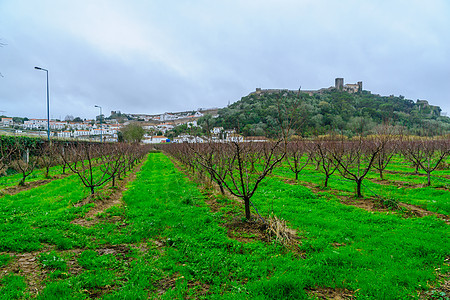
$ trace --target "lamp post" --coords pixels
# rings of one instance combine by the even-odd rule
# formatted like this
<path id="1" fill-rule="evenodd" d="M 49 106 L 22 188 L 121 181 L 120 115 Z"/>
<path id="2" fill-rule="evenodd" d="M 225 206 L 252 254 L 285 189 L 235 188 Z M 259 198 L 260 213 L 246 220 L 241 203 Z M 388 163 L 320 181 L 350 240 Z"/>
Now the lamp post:
<path id="1" fill-rule="evenodd" d="M 49 107 L 49 85 L 48 74 L 48 70 L 40 67 L 35 67 L 35 69 L 39 70 L 44 71 L 46 72 L 47 84 L 47 132 L 48 140 L 50 143 L 50 130 Z"/>
<path id="2" fill-rule="evenodd" d="M 96 107 L 100 109 L 100 130 L 101 130 L 100 132 L 101 142 L 103 142 L 102 135 L 102 107 L 100 106 L 96 105 L 93 107 Z"/>

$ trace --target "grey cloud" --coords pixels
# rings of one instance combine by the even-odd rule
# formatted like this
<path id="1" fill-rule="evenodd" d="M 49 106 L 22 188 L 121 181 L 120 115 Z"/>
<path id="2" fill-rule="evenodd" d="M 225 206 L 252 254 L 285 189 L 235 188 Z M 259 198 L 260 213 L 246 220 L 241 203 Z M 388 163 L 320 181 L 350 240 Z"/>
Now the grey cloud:
<path id="1" fill-rule="evenodd" d="M 241 98 L 258 87 L 267 88 L 316 89 L 332 85 L 335 77 L 344 77 L 347 82 L 364 81 L 364 87 L 382 95 L 401 94 L 411 99 L 426 99 L 450 113 L 450 102 L 446 90 L 450 67 L 450 38 L 446 31 L 450 26 L 450 5 L 445 0 L 428 2 L 380 1 L 375 2 L 351 1 L 231 1 L 227 2 L 199 1 L 158 2 L 138 1 L 62 2 L 44 1 L 38 5 L 32 1 L 7 0 L 0 3 L 0 39 L 9 45 L 0 48 L 0 70 L 4 76 L 0 81 L 0 109 L 15 116 L 43 117 L 45 113 L 45 76 L 32 68 L 37 65 L 50 69 L 51 113 L 54 118 L 68 114 L 92 117 L 98 113 L 93 104 L 102 105 L 104 113 L 114 110 L 137 113 L 154 113 L 195 109 L 199 107 L 222 107 Z"/>

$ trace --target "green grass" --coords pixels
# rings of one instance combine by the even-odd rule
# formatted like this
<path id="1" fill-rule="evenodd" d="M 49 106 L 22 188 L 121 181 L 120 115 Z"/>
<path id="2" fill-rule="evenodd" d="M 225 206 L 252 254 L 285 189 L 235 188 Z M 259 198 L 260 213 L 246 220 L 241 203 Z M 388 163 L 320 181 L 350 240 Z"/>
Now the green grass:
<path id="1" fill-rule="evenodd" d="M 42 243 L 46 243 L 56 245 L 58 249 L 70 249 L 74 247 L 84 247 L 89 243 L 91 230 L 78 229 L 77 225 L 70 224 L 70 221 L 85 214 L 92 206 L 76 207 L 72 205 L 84 199 L 87 194 L 84 188 L 75 175 L 62 179 L 53 181 L 46 185 L 29 190 L 24 191 L 14 195 L 5 195 L 0 198 L 0 217 L 3 221 L 0 225 L 0 251 L 13 251 L 26 252 L 40 249 Z"/>
<path id="2" fill-rule="evenodd" d="M 102 213 L 99 223 L 89 228 L 70 223 L 73 219 L 84 215 L 93 204 L 83 207 L 74 207 L 87 193 L 76 177 L 70 176 L 13 196 L 0 197 L 0 218 L 6 221 L 0 224 L 0 251 L 34 251 L 50 245 L 56 249 L 38 254 L 37 261 L 46 278 L 37 299 L 82 299 L 91 298 L 114 299 L 179 299 L 183 298 L 216 299 L 314 299 L 306 291 L 322 287 L 347 289 L 353 291 L 358 299 L 414 299 L 421 290 L 428 290 L 437 283 L 436 269 L 445 274 L 450 271 L 449 265 L 443 262 L 450 249 L 448 225 L 434 217 L 404 219 L 400 214 L 369 212 L 355 207 L 342 205 L 336 197 L 325 191 L 317 195 L 301 185 L 290 185 L 275 177 L 266 179 L 252 199 L 264 216 L 272 212 L 289 222 L 301 238 L 297 251 L 288 250 L 276 242 L 266 243 L 257 240 L 245 243 L 227 237 L 227 230 L 220 225 L 227 219 L 243 220 L 243 207 L 224 197 L 217 195 L 217 201 L 226 205 L 216 213 L 211 212 L 198 186 L 177 170 L 163 153 L 152 153 L 123 197 L 124 205 L 115 206 Z M 27 298 L 25 277 L 7 273 L 0 281 L 0 299 L 16 299 Z M 353 193 L 352 184 L 330 182 L 343 193 Z M 433 199 L 437 199 L 438 209 L 443 209 L 444 195 L 432 199 L 424 197 L 425 205 L 431 205 Z M 13 259 L 7 254 L 0 257 L 0 267 L 6 268 Z M 314 177 L 314 168 L 306 169 L 313 183 L 320 183 L 320 177 Z M 279 176 L 290 176 L 281 169 L 274 172 Z M 72 273 L 70 265 L 77 265 L 79 272 Z M 72 253 L 64 249 L 76 249 Z M 241 234 L 245 238 L 253 235 Z"/>
<path id="3" fill-rule="evenodd" d="M 404 162 L 400 157 L 394 157 L 386 169 L 391 172 L 396 172 L 395 175 L 385 171 L 383 184 L 379 182 L 370 180 L 379 180 L 379 175 L 374 168 L 371 169 L 363 182 L 362 192 L 365 197 L 374 197 L 378 195 L 384 198 L 392 198 L 398 201 L 419 206 L 430 211 L 448 215 L 450 214 L 450 193 L 448 189 L 450 182 L 450 170 L 438 170 L 432 173 L 432 184 L 430 187 L 422 186 L 426 184 L 426 177 L 423 171 L 419 172 L 420 175 L 410 175 L 415 171 L 409 164 Z M 336 171 L 330 178 L 328 183 L 329 189 L 339 191 L 341 195 L 351 197 L 355 196 L 356 182 L 345 179 Z M 299 175 L 299 182 L 306 182 L 311 183 L 317 186 L 322 186 L 325 176 L 320 171 L 316 170 L 314 164 L 309 164 Z M 294 173 L 290 171 L 285 161 L 284 163 L 274 170 L 273 175 L 294 179 Z M 402 183 L 399 187 L 395 183 Z"/>
<path id="4" fill-rule="evenodd" d="M 4 300 L 19 299 L 25 296 L 25 289 L 26 287 L 25 278 L 21 276 L 12 274 L 5 275 L 0 281 L 0 299 Z"/>
<path id="5" fill-rule="evenodd" d="M 273 207 L 276 213 L 290 222 L 304 238 L 301 247 L 307 258 L 303 260 L 284 252 L 276 245 L 267 245 L 260 242 L 244 244 L 226 238 L 224 230 L 218 226 L 220 213 L 212 214 L 204 208 L 199 194 L 189 186 L 172 166 L 161 157 L 152 155 L 145 169 L 145 184 L 136 185 L 126 197 L 129 211 L 135 220 L 143 219 L 129 234 L 137 239 L 149 238 L 164 242 L 166 246 L 164 255 L 155 262 L 166 278 L 178 277 L 175 289 L 167 291 L 161 298 L 185 297 L 191 295 L 190 283 L 194 282 L 198 286 L 209 285 L 210 298 L 291 298 L 307 297 L 303 289 L 318 287 L 347 288 L 358 292 L 359 297 L 397 299 L 416 295 L 416 291 L 427 288 L 427 283 L 436 280 L 435 267 L 445 268 L 444 257 L 449 254 L 448 225 L 434 218 L 406 219 L 393 215 L 373 213 L 342 205 L 335 199 L 324 200 L 319 198 L 304 187 L 287 185 L 276 179 L 271 179 L 263 183 L 254 200 L 263 211 L 267 211 Z M 194 206 L 185 204 L 186 195 L 193 199 Z M 346 244 L 342 247 L 333 248 L 334 243 Z M 131 207 L 139 207 L 136 212 Z"/>
<path id="6" fill-rule="evenodd" d="M 397 215 L 370 212 L 357 208 L 340 204 L 338 200 L 330 195 L 326 198 L 312 195 L 308 189 L 300 185 L 289 186 L 278 179 L 270 179 L 263 183 L 254 200 L 262 211 L 270 212 L 272 207 L 278 216 L 290 221 L 291 226 L 298 229 L 304 239 L 301 248 L 308 253 L 307 257 L 308 271 L 317 285 L 322 286 L 348 288 L 352 290 L 359 290 L 360 294 L 373 299 L 400 299 L 413 296 L 415 290 L 419 290 L 427 286 L 427 282 L 435 279 L 435 269 L 443 264 L 445 256 L 449 254 L 450 244 L 448 226 L 444 222 L 432 217 L 417 219 L 405 219 Z M 333 244 L 346 245 L 337 248 Z"/>
<path id="7" fill-rule="evenodd" d="M 0 254 L 0 267 L 6 266 L 9 262 L 11 259 L 10 255 L 6 254 Z"/>

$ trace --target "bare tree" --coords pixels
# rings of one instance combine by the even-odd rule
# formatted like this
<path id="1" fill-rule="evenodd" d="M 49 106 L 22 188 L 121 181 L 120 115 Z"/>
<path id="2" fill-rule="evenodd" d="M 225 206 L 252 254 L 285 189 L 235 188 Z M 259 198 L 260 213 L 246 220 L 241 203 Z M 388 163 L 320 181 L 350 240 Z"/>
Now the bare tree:
<path id="1" fill-rule="evenodd" d="M 55 149 L 56 153 L 61 155 L 56 155 L 55 158 L 58 164 L 61 165 L 63 175 L 66 174 L 65 172 L 68 166 L 68 161 L 71 161 L 71 159 L 68 159 L 66 160 L 62 158 L 64 157 L 68 158 L 65 153 L 67 146 L 67 145 L 62 144 L 59 148 Z"/>
<path id="2" fill-rule="evenodd" d="M 338 162 L 341 157 L 342 157 L 342 153 L 339 153 L 337 149 L 337 141 L 330 141 L 318 140 L 314 143 L 316 155 L 319 161 L 319 170 L 325 174 L 324 184 L 324 188 L 328 186 L 328 181 L 330 177 L 337 169 L 339 165 Z"/>
<path id="3" fill-rule="evenodd" d="M 378 171 L 380 176 L 380 180 L 384 180 L 383 176 L 383 172 L 391 161 L 392 157 L 396 154 L 402 138 L 402 136 L 395 127 L 391 126 L 387 124 L 383 124 L 375 130 L 376 134 L 374 138 L 375 138 L 380 146 L 380 150 L 377 155 L 374 161 L 373 166 Z"/>
<path id="4" fill-rule="evenodd" d="M 370 170 L 377 155 L 380 152 L 381 146 L 372 139 L 363 139 L 360 135 L 357 140 L 349 141 L 341 141 L 339 146 L 335 150 L 332 157 L 338 162 L 338 172 L 345 178 L 356 182 L 356 193 L 357 197 L 362 197 L 361 188 L 362 182 L 369 171 Z"/>
<path id="5" fill-rule="evenodd" d="M 40 157 L 39 155 L 38 159 L 38 163 L 39 167 L 45 168 L 45 177 L 48 178 L 49 176 L 49 171 L 51 167 L 57 165 L 58 161 L 57 149 L 55 145 L 53 144 L 47 143 L 42 146 Z"/>
<path id="6" fill-rule="evenodd" d="M 298 138 L 293 141 L 287 142 L 286 153 L 286 160 L 288 164 L 289 168 L 295 175 L 295 180 L 298 180 L 299 173 L 306 167 L 311 160 L 313 153 L 312 151 L 308 151 L 307 143 Z"/>
<path id="7" fill-rule="evenodd" d="M 39 155 L 33 155 L 32 150 L 36 149 L 31 149 L 27 147 L 27 148 L 22 145 L 15 145 L 15 151 L 13 155 L 16 158 L 11 163 L 12 168 L 16 170 L 17 172 L 22 174 L 22 178 L 20 182 L 19 181 L 19 186 L 24 186 L 26 178 L 32 173 L 38 164 L 38 159 Z"/>
<path id="8" fill-rule="evenodd" d="M 11 159 L 12 154 L 15 152 L 15 146 L 14 144 L 12 145 L 4 140 L 0 138 L 0 175 L 4 175 L 6 172 Z"/>
<path id="9" fill-rule="evenodd" d="M 195 155 L 190 159 L 194 165 L 199 166 L 209 174 L 210 180 L 217 183 L 219 187 L 221 193 L 224 194 L 225 192 L 223 183 L 219 178 L 225 178 L 227 174 L 228 170 L 228 159 L 227 146 L 223 143 L 215 143 L 211 142 L 204 144 L 197 143 L 191 144 L 183 144 L 187 146 L 183 147 L 188 150 Z"/>
<path id="10" fill-rule="evenodd" d="M 216 179 L 233 195 L 244 200 L 245 216 L 248 221 L 251 217 L 250 206 L 252 204 L 250 200 L 256 191 L 260 183 L 285 156 L 284 146 L 281 139 L 277 142 L 257 143 L 243 143 L 235 142 L 223 144 L 224 148 L 221 167 L 226 166 L 226 172 L 220 172 L 216 167 L 209 170 L 214 173 Z"/>
<path id="11" fill-rule="evenodd" d="M 111 168 L 117 170 L 119 167 L 119 161 L 115 161 L 112 165 L 107 167 L 109 173 L 100 171 L 100 166 L 97 171 L 95 167 L 108 163 L 110 158 L 112 161 L 114 156 L 107 150 L 111 150 L 104 144 L 100 145 L 94 144 L 87 144 L 77 143 L 79 144 L 74 144 L 65 149 L 64 153 L 61 153 L 63 159 L 68 165 L 72 172 L 78 175 L 84 185 L 91 190 L 90 191 L 93 196 L 95 192 L 95 188 L 102 185 L 112 178 Z"/>
<path id="12" fill-rule="evenodd" d="M 112 186 L 115 186 L 115 178 L 119 171 L 122 166 L 122 162 L 125 158 L 125 154 L 126 152 L 124 148 L 128 145 L 120 144 L 107 144 L 102 147 L 104 153 L 99 157 L 100 163 L 100 170 L 105 174 L 109 176 L 108 180 L 112 178 Z"/>
<path id="13" fill-rule="evenodd" d="M 450 143 L 448 139 L 444 139 L 440 138 L 436 139 L 426 138 L 419 138 L 421 139 L 410 140 L 406 142 L 404 146 L 407 153 L 411 160 L 427 173 L 427 186 L 431 186 L 431 174 L 439 165 L 449 155 L 450 151 Z"/>

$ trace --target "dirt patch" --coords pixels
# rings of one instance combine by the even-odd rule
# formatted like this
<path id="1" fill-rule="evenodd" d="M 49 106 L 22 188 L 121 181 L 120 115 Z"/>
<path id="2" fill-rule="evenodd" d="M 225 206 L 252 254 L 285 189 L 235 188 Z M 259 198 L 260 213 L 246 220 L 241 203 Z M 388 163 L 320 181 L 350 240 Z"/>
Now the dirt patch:
<path id="1" fill-rule="evenodd" d="M 339 195 L 334 194 L 335 196 L 339 198 L 341 203 L 347 205 L 349 205 L 364 209 L 368 211 L 379 212 L 386 212 L 393 211 L 390 209 L 382 206 L 377 198 L 357 198 Z"/>
<path id="2" fill-rule="evenodd" d="M 95 250 L 99 255 L 106 255 L 110 254 L 114 255 L 117 259 L 125 260 L 129 261 L 134 259 L 130 257 L 127 257 L 130 251 L 130 249 L 128 245 L 124 244 L 119 244 L 121 245 L 108 245 L 107 247 L 99 248 Z"/>
<path id="3" fill-rule="evenodd" d="M 281 177 L 277 177 L 287 184 L 291 185 L 295 185 L 299 184 L 299 181 L 294 179 Z"/>
<path id="4" fill-rule="evenodd" d="M 440 274 L 442 273 L 437 272 L 437 275 L 439 279 L 439 283 L 437 285 L 431 286 L 429 290 L 427 291 L 420 291 L 418 292 L 419 296 L 419 299 L 447 299 L 450 295 L 450 273 Z M 448 267 L 450 264 L 450 256 L 447 256 L 444 261 L 444 262 Z"/>
<path id="5" fill-rule="evenodd" d="M 396 171 L 388 170 L 384 170 L 383 173 L 392 174 L 411 175 L 409 176 L 426 176 L 428 175 L 423 173 L 409 172 Z"/>
<path id="6" fill-rule="evenodd" d="M 217 202 L 215 199 L 213 194 L 207 191 L 203 190 L 202 193 L 205 197 L 205 203 L 209 206 L 210 210 L 214 213 L 219 211 L 224 205 Z"/>
<path id="7" fill-rule="evenodd" d="M 337 288 L 338 289 L 328 288 L 317 288 L 313 289 L 306 290 L 309 295 L 313 296 L 317 299 L 322 299 L 327 300 L 331 299 L 336 300 L 355 299 L 354 292 L 347 289 Z"/>
<path id="8" fill-rule="evenodd" d="M 72 259 L 67 260 L 67 264 L 68 268 L 67 270 L 68 274 L 75 276 L 82 273 L 83 272 L 83 268 L 78 264 L 77 257 L 85 250 L 81 249 L 74 249 L 70 250 L 64 251 L 62 253 L 67 252 L 65 253 L 70 253 L 75 254 L 70 258 Z"/>
<path id="9" fill-rule="evenodd" d="M 85 290 L 86 294 L 92 299 L 96 299 L 100 298 L 104 295 L 109 293 L 115 289 L 117 287 L 114 285 L 112 286 L 108 285 L 106 286 L 98 287 L 90 289 Z"/>
<path id="10" fill-rule="evenodd" d="M 450 216 L 433 212 L 424 209 L 418 206 L 410 204 L 404 203 L 399 203 L 399 207 L 400 206 L 406 209 L 407 209 L 407 213 L 409 216 L 420 217 L 431 216 L 435 216 L 442 220 L 448 224 L 450 224 Z"/>
<path id="11" fill-rule="evenodd" d="M 182 276 L 177 272 L 168 278 L 164 278 L 158 281 L 155 286 L 156 286 L 157 290 L 156 292 L 158 297 L 160 297 L 165 294 L 169 290 L 175 289 L 177 282 L 181 281 L 181 282 L 185 281 L 184 276 Z M 188 290 L 195 291 L 195 296 L 205 296 L 212 293 L 209 292 L 210 287 L 209 284 L 203 283 L 199 281 L 194 281 L 192 280 L 187 282 Z"/>
<path id="12" fill-rule="evenodd" d="M 177 272 L 171 276 L 167 278 L 164 278 L 158 281 L 155 285 L 155 286 L 157 290 L 157 295 L 160 296 L 167 292 L 168 290 L 173 289 L 174 289 L 178 280 L 183 280 L 185 276 L 179 276 L 181 275 Z"/>
<path id="13" fill-rule="evenodd" d="M 260 240 L 265 242 L 269 242 L 269 237 L 265 234 L 267 227 L 267 225 L 263 223 L 261 219 L 254 219 L 249 221 L 240 219 L 242 218 L 235 217 L 231 222 L 228 222 L 222 225 L 223 227 L 227 228 L 227 236 L 238 241 L 247 243 L 248 242 L 252 242 L 255 240 Z"/>
<path id="14" fill-rule="evenodd" d="M 38 264 L 37 257 L 45 251 L 36 251 L 27 253 L 4 252 L 0 253 L 3 254 L 8 253 L 11 257 L 11 261 L 5 266 L 0 269 L 0 280 L 4 276 L 8 274 L 18 274 L 25 277 L 25 280 L 27 284 L 27 288 L 26 291 L 32 294 L 38 293 L 43 287 L 42 281 L 46 278 L 46 274 L 44 270 L 42 270 Z"/>
<path id="15" fill-rule="evenodd" d="M 135 249 L 142 253 L 148 253 L 149 249 L 149 247 L 146 241 L 144 241 L 137 244 L 130 244 L 130 246 L 134 249 Z M 158 248 L 160 248 L 164 246 L 164 243 L 158 240 L 152 240 L 153 244 Z"/>
<path id="16" fill-rule="evenodd" d="M 197 281 L 189 281 L 188 284 L 188 289 L 191 291 L 195 291 L 196 296 L 200 296 L 204 297 L 211 294 L 209 291 L 211 285 Z"/>
<path id="17" fill-rule="evenodd" d="M 408 189 L 411 188 L 415 189 L 419 188 L 423 188 L 427 186 L 426 183 L 414 184 L 408 183 L 410 182 L 398 181 L 385 180 L 368 178 L 366 179 L 374 183 L 382 185 L 395 186 L 398 188 L 404 188 Z"/>
<path id="18" fill-rule="evenodd" d="M 38 257 L 43 253 L 47 253 L 55 249 L 55 246 L 51 245 L 44 245 L 44 249 L 27 253 L 7 252 L 1 252 L 0 254 L 9 254 L 12 260 L 5 266 L 0 269 L 0 279 L 9 274 L 18 274 L 25 277 L 27 285 L 26 291 L 32 295 L 35 295 L 41 291 L 45 286 L 44 281 L 51 270 L 49 270 L 41 267 L 38 262 Z M 68 253 L 72 253 L 74 254 L 70 259 L 66 259 L 68 267 L 67 272 L 68 274 L 75 275 L 79 274 L 84 270 L 78 264 L 77 259 L 78 255 L 84 250 L 81 249 L 73 249 L 69 250 L 56 251 L 63 256 Z"/>
<path id="19" fill-rule="evenodd" d="M 441 214 L 429 211 L 418 206 L 401 202 L 397 203 L 399 210 L 395 210 L 395 208 L 390 208 L 385 206 L 381 203 L 379 198 L 372 197 L 370 198 L 357 198 L 344 196 L 333 193 L 333 194 L 340 199 L 340 202 L 346 205 L 350 205 L 355 206 L 368 211 L 385 212 L 390 212 L 395 213 L 403 209 L 403 217 L 416 217 L 435 216 L 450 225 L 450 217 L 446 215 Z"/>
<path id="20" fill-rule="evenodd" d="M 26 182 L 24 186 L 18 186 L 18 185 L 6 188 L 1 191 L 3 194 L 14 195 L 20 193 L 20 192 L 32 189 L 46 184 L 56 179 L 43 179 L 45 180 L 40 180 L 28 182 Z"/>
<path id="21" fill-rule="evenodd" d="M 285 183 L 293 185 L 302 185 L 312 190 L 316 195 L 325 191 L 337 197 L 340 201 L 342 203 L 346 205 L 350 205 L 354 206 L 370 211 L 386 212 L 390 210 L 389 209 L 381 206 L 378 199 L 366 198 L 356 198 L 353 196 L 343 195 L 341 191 L 330 189 L 323 189 L 315 184 L 308 182 L 300 181 L 296 181 L 291 179 L 281 178 Z"/>

